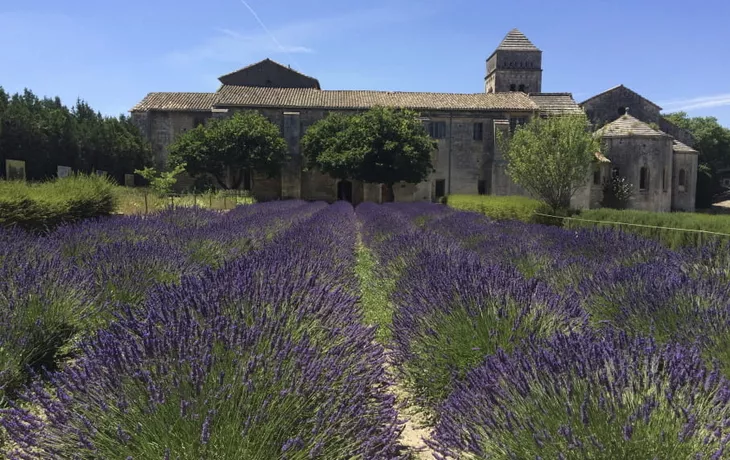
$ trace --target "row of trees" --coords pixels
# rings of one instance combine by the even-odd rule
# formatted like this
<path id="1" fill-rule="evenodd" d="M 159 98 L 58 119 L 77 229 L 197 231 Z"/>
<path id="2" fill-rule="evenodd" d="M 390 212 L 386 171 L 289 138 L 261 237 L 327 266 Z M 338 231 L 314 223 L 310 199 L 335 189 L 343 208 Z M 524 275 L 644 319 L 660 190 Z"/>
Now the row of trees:
<path id="1" fill-rule="evenodd" d="M 122 183 L 124 173 L 128 174 L 152 162 L 151 147 L 128 117 L 106 117 L 95 111 L 84 101 L 79 100 L 70 108 L 64 105 L 59 98 L 40 98 L 27 89 L 22 93 L 9 94 L 0 87 L 0 164 L 3 176 L 5 159 L 22 160 L 26 161 L 26 175 L 28 180 L 41 180 L 55 176 L 59 165 L 68 166 L 77 171 L 90 173 L 101 169 Z"/>
<path id="2" fill-rule="evenodd" d="M 386 201 L 393 201 L 393 185 L 401 181 L 415 183 L 425 180 L 432 170 L 431 155 L 437 144 L 428 134 L 415 112 L 377 107 L 365 112 L 350 115 L 332 114 L 316 123 L 306 131 L 301 144 L 307 168 L 315 168 L 338 179 L 357 180 L 370 183 L 383 183 L 386 187 Z M 192 176 L 210 174 L 222 188 L 238 188 L 246 170 L 253 170 L 273 177 L 289 159 L 286 143 L 281 136 L 278 127 L 256 112 L 249 111 L 235 113 L 231 118 L 211 120 L 209 124 L 200 126 L 181 135 L 169 148 L 169 162 L 174 167 L 183 165 Z"/>

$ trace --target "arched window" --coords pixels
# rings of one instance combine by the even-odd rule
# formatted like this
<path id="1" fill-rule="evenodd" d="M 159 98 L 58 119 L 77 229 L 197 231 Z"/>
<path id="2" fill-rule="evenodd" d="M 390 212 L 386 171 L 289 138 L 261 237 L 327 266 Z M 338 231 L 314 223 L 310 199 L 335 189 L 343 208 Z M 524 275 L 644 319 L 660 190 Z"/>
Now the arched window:
<path id="1" fill-rule="evenodd" d="M 626 114 L 626 107 L 622 107 L 624 106 L 620 107 L 617 110 L 618 115 L 620 115 L 621 116 Z"/>
<path id="2" fill-rule="evenodd" d="M 686 188 L 686 172 L 684 169 L 680 169 L 678 177 L 678 188 L 680 192 L 684 192 Z"/>
<path id="3" fill-rule="evenodd" d="M 649 186 L 649 172 L 648 168 L 645 166 L 640 169 L 640 174 L 639 189 L 642 190 L 648 190 Z"/>
<path id="4" fill-rule="evenodd" d="M 525 92 L 525 86 L 524 84 L 520 84 L 519 87 L 519 91 L 521 92 Z"/>
<path id="5" fill-rule="evenodd" d="M 510 91 L 514 92 L 515 90 L 516 92 L 516 86 L 515 84 L 511 84 L 510 87 Z"/>

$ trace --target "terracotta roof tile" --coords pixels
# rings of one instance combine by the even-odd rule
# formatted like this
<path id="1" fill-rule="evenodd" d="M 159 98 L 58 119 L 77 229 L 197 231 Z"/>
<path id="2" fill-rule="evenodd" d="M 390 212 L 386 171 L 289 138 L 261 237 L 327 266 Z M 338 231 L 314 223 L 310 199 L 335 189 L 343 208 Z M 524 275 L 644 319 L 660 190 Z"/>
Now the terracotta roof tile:
<path id="1" fill-rule="evenodd" d="M 428 110 L 537 110 L 538 106 L 523 93 L 476 93 L 472 94 L 376 91 L 358 90 L 320 90 L 308 88 L 282 88 L 233 86 L 223 85 L 218 91 L 217 106 L 270 107 L 297 108 L 350 109 L 365 109 L 376 105 Z"/>
<path id="2" fill-rule="evenodd" d="M 596 134 L 602 136 L 615 136 L 619 137 L 628 136 L 655 136 L 657 137 L 668 136 L 666 133 L 656 130 L 647 124 L 627 114 L 620 117 L 616 120 L 608 124 L 597 131 Z"/>
<path id="3" fill-rule="evenodd" d="M 539 107 L 541 112 L 551 115 L 578 113 L 584 113 L 581 108 L 573 98 L 571 93 L 532 93 L 528 95 Z"/>
<path id="4" fill-rule="evenodd" d="M 131 109 L 131 112 L 140 111 L 156 110 L 169 111 L 210 111 L 213 105 L 217 93 L 167 92 L 154 92 L 148 94 L 145 98 Z"/>

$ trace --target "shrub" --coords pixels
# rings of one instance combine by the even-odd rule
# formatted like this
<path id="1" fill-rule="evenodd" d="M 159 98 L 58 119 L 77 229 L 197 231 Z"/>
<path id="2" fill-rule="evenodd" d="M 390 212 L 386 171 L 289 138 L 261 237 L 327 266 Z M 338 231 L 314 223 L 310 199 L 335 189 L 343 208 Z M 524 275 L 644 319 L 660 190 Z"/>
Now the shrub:
<path id="1" fill-rule="evenodd" d="M 730 391 L 727 380 L 716 370 L 706 368 L 696 349 L 674 344 L 659 346 L 650 339 L 628 337 L 622 334 L 609 333 L 602 337 L 587 332 L 583 334 L 560 335 L 548 340 L 532 340 L 524 345 L 524 350 L 507 353 L 500 351 L 470 373 L 456 388 L 442 408 L 442 418 L 435 431 L 432 446 L 447 458 L 467 458 L 572 459 L 600 458 L 621 459 L 658 459 L 721 458 L 726 450 L 730 412 Z"/>
<path id="2" fill-rule="evenodd" d="M 0 226 L 17 226 L 28 230 L 39 231 L 53 229 L 59 224 L 78 221 L 83 219 L 110 214 L 115 210 L 117 201 L 114 191 L 114 184 L 104 176 L 92 176 L 77 175 L 41 183 L 27 183 L 19 181 L 0 181 Z"/>
<path id="3" fill-rule="evenodd" d="M 603 192 L 603 197 L 601 202 L 601 206 L 607 208 L 620 209 L 626 209 L 634 193 L 633 185 L 626 180 L 626 178 L 617 176 L 614 176 L 604 182 L 602 190 Z"/>
<path id="4" fill-rule="evenodd" d="M 540 202 L 531 198 L 520 196 L 502 196 L 480 195 L 450 195 L 448 198 L 448 205 L 458 210 L 479 212 L 495 220 L 519 220 L 525 222 L 534 222 L 535 217 L 534 213 L 543 209 Z"/>
<path id="5" fill-rule="evenodd" d="M 712 242 L 725 241 L 730 241 L 730 216 L 680 212 L 665 213 L 631 210 L 596 209 L 581 212 L 580 218 L 592 221 L 600 221 L 600 223 L 586 222 L 579 220 L 569 220 L 564 223 L 568 228 L 591 227 L 608 227 L 654 239 L 673 249 L 688 246 L 701 246 Z M 724 235 L 714 235 L 710 233 L 696 232 L 691 230 L 719 233 Z M 628 224 L 638 224 L 638 226 L 621 224 Z"/>

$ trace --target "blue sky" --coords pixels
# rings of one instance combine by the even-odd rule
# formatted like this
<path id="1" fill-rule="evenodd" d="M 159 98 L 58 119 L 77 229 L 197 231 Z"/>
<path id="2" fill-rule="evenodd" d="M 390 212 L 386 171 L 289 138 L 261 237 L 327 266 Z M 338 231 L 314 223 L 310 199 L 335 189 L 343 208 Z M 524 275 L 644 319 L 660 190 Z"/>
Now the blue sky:
<path id="1" fill-rule="evenodd" d="M 91 0 L 0 2 L 0 86 L 13 93 L 27 87 L 40 95 L 58 95 L 69 105 L 79 96 L 106 115 L 125 113 L 150 91 L 216 91 L 219 76 L 268 57 L 319 79 L 324 89 L 381 89 L 407 91 L 483 92 L 485 60 L 511 28 L 519 28 L 543 53 L 543 92 L 572 92 L 578 102 L 621 83 L 663 106 L 666 112 L 685 109 L 691 116 L 716 116 L 725 127 L 730 125 L 730 1 L 723 0 L 694 1 L 678 0 L 582 0 L 514 0 L 498 2 L 490 0 L 375 0 L 364 2 L 325 0 L 247 0 L 248 6 L 241 0 L 127 0 L 123 2 Z"/>

